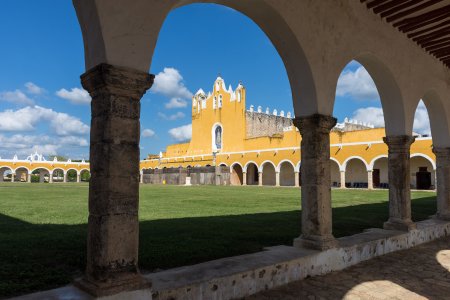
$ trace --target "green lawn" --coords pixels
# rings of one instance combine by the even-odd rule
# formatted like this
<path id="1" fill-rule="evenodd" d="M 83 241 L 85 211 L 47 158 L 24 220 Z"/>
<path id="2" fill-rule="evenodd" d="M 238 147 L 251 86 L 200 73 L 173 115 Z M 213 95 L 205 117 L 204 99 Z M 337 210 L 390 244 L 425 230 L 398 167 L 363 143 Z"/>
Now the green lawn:
<path id="1" fill-rule="evenodd" d="M 140 217 L 140 266 L 143 271 L 151 271 L 196 263 L 223 257 L 258 251 L 267 246 L 283 244 L 289 245 L 300 233 L 300 191 L 294 188 L 244 187 L 215 187 L 209 186 L 195 187 L 159 186 L 142 185 L 141 190 Z M 0 298 L 61 286 L 70 283 L 74 277 L 81 276 L 85 261 L 88 184 L 49 184 L 1 183 L 0 191 Z M 369 227 L 381 227 L 388 216 L 387 191 L 333 190 L 333 226 L 335 236 L 343 236 L 357 233 Z M 435 192 L 412 192 L 413 217 L 415 221 L 424 219 L 436 212 Z"/>

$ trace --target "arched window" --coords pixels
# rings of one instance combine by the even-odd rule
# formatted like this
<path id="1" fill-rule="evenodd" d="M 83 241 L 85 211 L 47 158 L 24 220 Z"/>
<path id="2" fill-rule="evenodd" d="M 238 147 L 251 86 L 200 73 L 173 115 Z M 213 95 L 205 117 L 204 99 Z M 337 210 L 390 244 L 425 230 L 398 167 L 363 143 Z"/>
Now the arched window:
<path id="1" fill-rule="evenodd" d="M 220 109 L 222 106 L 222 95 L 219 95 L 218 106 Z"/>

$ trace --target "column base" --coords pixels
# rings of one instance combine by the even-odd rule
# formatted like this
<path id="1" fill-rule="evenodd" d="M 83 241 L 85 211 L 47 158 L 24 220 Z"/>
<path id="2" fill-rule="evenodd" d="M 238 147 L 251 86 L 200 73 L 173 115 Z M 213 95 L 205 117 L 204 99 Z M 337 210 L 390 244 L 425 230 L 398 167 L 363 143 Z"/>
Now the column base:
<path id="1" fill-rule="evenodd" d="M 437 213 L 434 217 L 437 219 L 445 221 L 450 221 L 450 212 L 446 212 L 448 213 Z"/>
<path id="2" fill-rule="evenodd" d="M 338 247 L 338 241 L 331 235 L 325 236 L 311 235 L 306 237 L 302 235 L 298 238 L 294 239 L 293 246 L 297 248 L 306 248 L 318 250 L 326 250 Z"/>
<path id="3" fill-rule="evenodd" d="M 152 284 L 139 274 L 139 275 L 134 274 L 132 275 L 128 275 L 121 279 L 116 279 L 105 281 L 91 281 L 85 277 L 78 279 L 74 281 L 74 285 L 80 289 L 95 297 L 103 297 L 112 295 L 117 294 L 122 292 L 138 290 L 147 289 L 151 288 Z"/>
<path id="4" fill-rule="evenodd" d="M 416 229 L 416 224 L 413 222 L 409 220 L 410 221 L 402 220 L 389 220 L 383 224 L 383 228 L 386 230 L 393 230 L 404 231 L 408 231 Z"/>
<path id="5" fill-rule="evenodd" d="M 186 181 L 185 186 L 191 186 L 192 185 L 191 182 L 191 177 L 186 177 Z"/>

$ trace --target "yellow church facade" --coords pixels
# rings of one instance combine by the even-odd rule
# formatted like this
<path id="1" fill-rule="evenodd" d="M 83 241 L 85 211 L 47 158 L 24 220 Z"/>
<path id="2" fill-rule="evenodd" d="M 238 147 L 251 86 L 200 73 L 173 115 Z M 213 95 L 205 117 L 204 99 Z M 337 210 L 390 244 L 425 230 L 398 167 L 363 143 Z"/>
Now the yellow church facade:
<path id="1" fill-rule="evenodd" d="M 223 79 L 218 77 L 214 83 L 212 92 L 206 93 L 201 89 L 192 97 L 192 137 L 189 142 L 171 145 L 158 155 L 150 155 L 140 163 L 141 174 L 150 169 L 208 166 L 226 166 L 230 168 L 230 185 L 256 185 L 297 186 L 301 185 L 301 150 L 300 146 L 301 136 L 297 128 L 293 126 L 291 113 L 251 106 L 247 109 L 245 87 L 240 83 L 234 91 L 231 86 L 227 88 Z M 346 119 L 343 123 L 338 123 L 330 134 L 330 144 L 331 184 L 336 187 L 387 188 L 387 145 L 382 141 L 385 134 L 384 128 L 376 128 L 364 122 Z M 432 137 L 416 135 L 416 139 L 411 148 L 411 188 L 432 189 L 435 185 L 435 157 L 432 151 Z"/>

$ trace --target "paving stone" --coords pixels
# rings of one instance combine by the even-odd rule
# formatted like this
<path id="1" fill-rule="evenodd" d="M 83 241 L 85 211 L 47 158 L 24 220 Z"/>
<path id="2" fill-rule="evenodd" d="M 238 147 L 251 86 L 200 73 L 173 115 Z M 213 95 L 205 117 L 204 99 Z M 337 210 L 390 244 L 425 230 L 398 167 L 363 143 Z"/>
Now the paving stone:
<path id="1" fill-rule="evenodd" d="M 415 300 L 430 299 L 450 299 L 450 238 L 446 237 L 436 241 L 418 246 L 414 248 L 385 255 L 359 264 L 339 272 L 335 272 L 322 276 L 310 277 L 272 290 L 259 293 L 244 299 L 248 300 L 271 299 L 275 300 L 296 299 L 344 299 L 349 300 L 366 299 L 401 299 Z"/>

